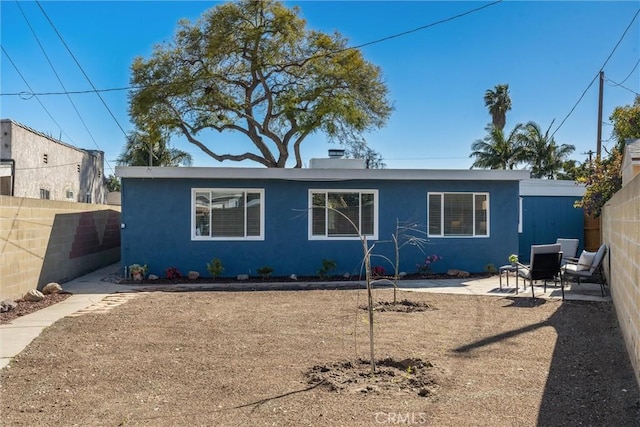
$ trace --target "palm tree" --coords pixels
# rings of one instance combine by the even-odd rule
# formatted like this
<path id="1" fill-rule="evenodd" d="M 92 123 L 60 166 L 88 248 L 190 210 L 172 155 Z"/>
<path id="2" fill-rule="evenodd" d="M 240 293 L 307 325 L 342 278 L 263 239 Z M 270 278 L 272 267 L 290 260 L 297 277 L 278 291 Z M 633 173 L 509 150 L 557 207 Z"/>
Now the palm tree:
<path id="1" fill-rule="evenodd" d="M 488 89 L 485 93 L 484 98 L 485 106 L 487 106 L 492 117 L 493 126 L 501 130 L 506 126 L 506 112 L 511 110 L 511 100 L 509 94 L 509 84 L 500 84 L 495 86 L 495 90 Z"/>
<path id="2" fill-rule="evenodd" d="M 503 130 L 492 125 L 488 125 L 485 129 L 488 134 L 482 139 L 476 140 L 471 147 L 473 150 L 469 157 L 475 157 L 475 160 L 471 167 L 475 167 L 487 169 L 513 169 L 526 158 L 524 156 L 525 153 L 520 141 L 521 137 L 520 132 L 522 128 L 522 124 L 517 124 L 507 137 L 505 137 Z"/>
<path id="3" fill-rule="evenodd" d="M 189 166 L 193 164 L 192 156 L 188 153 L 178 149 L 168 147 L 167 138 L 158 131 L 133 131 L 128 135 L 126 144 L 122 152 L 116 161 L 118 165 L 135 166 L 169 166 L 176 167 L 181 165 L 185 166 Z"/>
<path id="4" fill-rule="evenodd" d="M 538 178 L 556 179 L 563 169 L 563 167 L 570 154 L 575 150 L 575 146 L 566 144 L 558 145 L 550 134 L 551 124 L 544 134 L 539 125 L 534 122 L 529 122 L 523 127 L 521 141 L 524 147 L 526 161 L 531 165 L 531 178 Z"/>

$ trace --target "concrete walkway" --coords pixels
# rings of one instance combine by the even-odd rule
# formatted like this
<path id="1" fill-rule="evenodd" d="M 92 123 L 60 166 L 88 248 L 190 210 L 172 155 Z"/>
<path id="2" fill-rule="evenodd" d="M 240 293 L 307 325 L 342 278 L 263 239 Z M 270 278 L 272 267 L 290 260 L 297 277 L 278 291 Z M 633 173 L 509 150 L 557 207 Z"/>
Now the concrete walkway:
<path id="1" fill-rule="evenodd" d="M 65 300 L 30 314 L 18 318 L 7 324 L 0 325 L 0 370 L 4 367 L 47 327 L 63 317 L 74 317 L 90 312 L 96 313 L 105 312 L 136 297 L 140 292 L 169 290 L 234 291 L 291 290 L 330 289 L 365 289 L 365 282 L 320 282 L 314 283 L 290 282 L 256 283 L 153 285 L 121 285 L 107 281 L 109 277 L 114 277 L 119 270 L 119 264 L 114 264 L 63 284 L 64 290 L 73 294 Z M 508 288 L 504 276 L 501 290 L 498 275 L 489 278 L 479 279 L 410 280 L 400 282 L 399 290 L 409 291 L 492 296 L 501 297 L 531 297 L 531 288 L 522 289 L 523 281 L 519 281 L 520 289 L 516 296 L 515 277 L 511 275 Z M 572 283 L 565 291 L 566 300 L 611 301 L 609 296 L 601 297 L 599 284 L 578 284 Z M 542 286 L 535 286 L 535 294 L 536 298 L 561 300 L 561 288 L 549 285 L 545 294 Z M 381 283 L 380 286 L 389 286 Z"/>

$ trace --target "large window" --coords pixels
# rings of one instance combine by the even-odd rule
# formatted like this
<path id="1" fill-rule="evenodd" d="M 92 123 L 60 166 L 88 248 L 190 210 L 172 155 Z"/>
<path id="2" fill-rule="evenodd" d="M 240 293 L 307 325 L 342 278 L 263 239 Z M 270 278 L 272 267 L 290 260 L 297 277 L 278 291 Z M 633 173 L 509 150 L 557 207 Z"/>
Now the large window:
<path id="1" fill-rule="evenodd" d="M 192 238 L 198 240 L 242 240 L 247 239 L 264 240 L 264 190 L 260 189 L 193 189 L 192 194 Z"/>
<path id="2" fill-rule="evenodd" d="M 428 193 L 428 212 L 429 236 L 472 237 L 489 237 L 489 193 Z"/>
<path id="3" fill-rule="evenodd" d="M 309 235 L 311 239 L 351 239 L 358 238 L 360 233 L 377 240 L 378 190 L 310 190 L 309 195 L 310 214 Z"/>

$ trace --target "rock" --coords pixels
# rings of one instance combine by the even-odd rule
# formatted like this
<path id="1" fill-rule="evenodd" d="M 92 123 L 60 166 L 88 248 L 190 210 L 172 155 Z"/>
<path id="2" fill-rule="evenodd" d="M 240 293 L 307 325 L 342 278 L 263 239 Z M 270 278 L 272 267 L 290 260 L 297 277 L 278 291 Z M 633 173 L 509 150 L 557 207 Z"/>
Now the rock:
<path id="1" fill-rule="evenodd" d="M 404 277 L 408 274 L 407 273 L 403 271 L 404 272 L 401 272 L 397 275 L 400 277 Z"/>
<path id="2" fill-rule="evenodd" d="M 62 292 L 63 290 L 61 286 L 57 283 L 56 282 L 53 282 L 49 283 L 43 287 L 42 292 L 44 295 L 51 294 L 57 294 Z"/>
<path id="3" fill-rule="evenodd" d="M 292 274 L 288 277 L 292 280 L 297 280 L 297 276 L 296 274 Z"/>
<path id="4" fill-rule="evenodd" d="M 350 278 L 350 274 L 351 273 L 347 272 L 343 274 L 343 278 L 348 279 Z"/>
<path id="5" fill-rule="evenodd" d="M 0 313 L 9 311 L 14 309 L 17 307 L 17 303 L 15 301 L 11 300 L 3 300 L 0 304 Z"/>
<path id="6" fill-rule="evenodd" d="M 148 279 L 153 281 L 154 280 L 158 280 L 159 278 L 159 276 L 152 274 L 151 273 L 148 277 Z"/>
<path id="7" fill-rule="evenodd" d="M 248 280 L 249 279 L 249 275 L 247 274 L 241 274 L 237 275 L 237 280 L 240 281 Z"/>
<path id="8" fill-rule="evenodd" d="M 36 302 L 40 301 L 45 298 L 43 293 L 36 289 L 30 289 L 23 297 L 23 301 Z"/>
<path id="9" fill-rule="evenodd" d="M 189 270 L 188 275 L 189 280 L 195 280 L 199 278 L 200 277 L 200 273 L 196 271 L 190 271 Z"/>
<path id="10" fill-rule="evenodd" d="M 465 271 L 455 269 L 451 269 L 447 271 L 447 275 L 455 277 L 466 278 L 470 276 L 470 273 Z"/>

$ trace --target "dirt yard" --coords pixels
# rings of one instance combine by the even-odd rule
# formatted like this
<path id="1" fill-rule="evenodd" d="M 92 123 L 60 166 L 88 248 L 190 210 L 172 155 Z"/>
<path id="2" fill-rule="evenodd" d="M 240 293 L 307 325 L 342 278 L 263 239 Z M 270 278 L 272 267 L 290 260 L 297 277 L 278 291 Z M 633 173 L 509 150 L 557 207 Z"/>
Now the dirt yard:
<path id="1" fill-rule="evenodd" d="M 392 299 L 392 290 L 375 290 L 376 306 L 385 308 L 374 315 L 376 375 L 369 374 L 368 313 L 362 309 L 367 293 L 359 290 L 274 292 L 148 292 L 106 313 L 62 319 L 46 330 L 0 374 L 1 424 L 15 426 L 52 425 L 164 426 L 187 425 L 228 426 L 367 426 L 383 425 L 484 426 L 640 426 L 640 393 L 610 304 L 532 300 L 528 298 L 508 298 L 402 292 L 398 299 L 415 302 L 425 310 L 394 311 L 387 303 Z"/>

